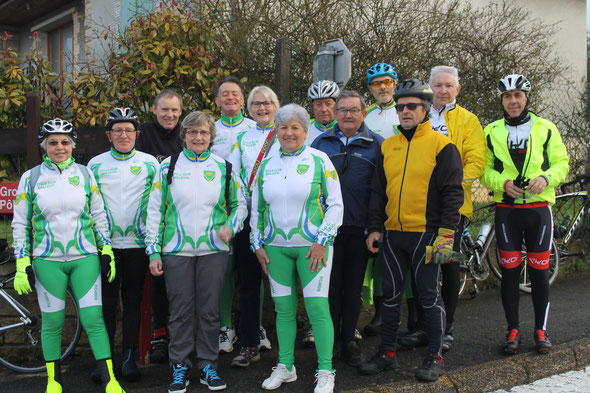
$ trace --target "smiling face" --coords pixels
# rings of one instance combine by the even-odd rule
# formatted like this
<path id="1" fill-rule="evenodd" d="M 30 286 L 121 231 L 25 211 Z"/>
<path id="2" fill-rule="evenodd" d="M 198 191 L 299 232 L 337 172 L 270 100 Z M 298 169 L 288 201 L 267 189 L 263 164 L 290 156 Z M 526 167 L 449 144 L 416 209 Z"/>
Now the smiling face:
<path id="1" fill-rule="evenodd" d="M 120 122 L 114 124 L 111 130 L 107 130 L 106 134 L 109 140 L 113 145 L 116 150 L 121 153 L 128 153 L 134 148 L 136 139 L 139 131 L 135 130 L 133 123 L 129 122 Z"/>
<path id="2" fill-rule="evenodd" d="M 219 87 L 219 91 L 215 101 L 217 106 L 220 107 L 222 114 L 229 117 L 235 117 L 240 113 L 241 109 L 244 104 L 244 97 L 241 90 L 239 85 L 235 83 L 231 82 L 225 82 Z"/>
<path id="3" fill-rule="evenodd" d="M 446 72 L 437 72 L 432 80 L 431 88 L 434 94 L 433 103 L 435 109 L 439 109 L 455 100 L 460 91 L 461 87 L 457 82 L 453 74 Z"/>
<path id="4" fill-rule="evenodd" d="M 46 137 L 46 143 L 45 145 L 46 153 L 50 160 L 56 163 L 61 163 L 69 160 L 72 154 L 73 147 L 72 142 L 68 136 L 64 134 L 51 134 Z"/>
<path id="5" fill-rule="evenodd" d="M 278 109 L 272 101 L 268 99 L 260 92 L 256 92 L 253 97 L 251 106 L 250 107 L 250 113 L 252 117 L 256 122 L 259 127 L 263 129 L 269 124 L 274 122 L 275 114 Z"/>
<path id="6" fill-rule="evenodd" d="M 313 111 L 315 119 L 321 124 L 326 125 L 332 122 L 335 118 L 335 109 L 334 111 L 335 104 L 335 100 L 331 98 L 321 98 L 313 101 L 312 106 Z"/>
<path id="7" fill-rule="evenodd" d="M 277 136 L 280 144 L 282 148 L 285 152 L 291 153 L 296 151 L 301 148 L 304 144 L 307 136 L 307 131 L 302 125 L 299 121 L 293 119 L 283 123 L 279 124 L 277 130 Z"/>
<path id="8" fill-rule="evenodd" d="M 366 116 L 366 110 L 362 110 L 361 100 L 357 97 L 343 97 L 338 102 L 336 112 L 336 118 L 339 128 L 343 134 L 349 137 L 355 133 L 361 126 Z"/>
<path id="9" fill-rule="evenodd" d="M 168 130 L 174 129 L 178 123 L 180 117 L 182 112 L 181 102 L 177 97 L 173 96 L 164 96 L 158 100 L 157 105 L 152 106 L 152 110 L 156 117 L 158 123 L 164 128 Z"/>
<path id="10" fill-rule="evenodd" d="M 411 110 L 407 107 L 404 108 L 403 111 L 397 111 L 400 122 L 400 125 L 406 130 L 412 129 L 422 122 L 425 118 L 426 114 L 426 110 L 422 105 L 422 99 L 415 97 L 400 97 L 396 103 L 397 105 L 414 103 L 419 104 L 415 110 Z"/>
<path id="11" fill-rule="evenodd" d="M 390 104 L 393 100 L 394 91 L 396 84 L 392 77 L 388 76 L 380 76 L 372 79 L 369 86 L 370 91 L 379 104 L 384 105 Z M 381 82 L 392 83 L 387 86 Z"/>
<path id="12" fill-rule="evenodd" d="M 184 136 L 183 140 L 188 150 L 192 151 L 198 155 L 204 153 L 209 148 L 211 140 L 211 131 L 206 123 L 202 123 L 194 127 L 187 129 Z"/>
<path id="13" fill-rule="evenodd" d="M 514 118 L 518 117 L 522 113 L 526 106 L 527 102 L 527 97 L 526 93 L 522 91 L 517 90 L 513 91 L 505 92 L 501 97 L 501 101 L 505 111 L 507 112 L 510 117 Z"/>

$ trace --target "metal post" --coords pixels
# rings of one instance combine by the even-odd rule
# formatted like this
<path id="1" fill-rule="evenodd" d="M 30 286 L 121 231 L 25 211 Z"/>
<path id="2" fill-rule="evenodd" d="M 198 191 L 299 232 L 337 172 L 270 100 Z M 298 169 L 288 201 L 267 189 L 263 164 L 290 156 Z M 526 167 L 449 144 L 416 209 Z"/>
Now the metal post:
<path id="1" fill-rule="evenodd" d="M 39 141 L 38 137 L 41 124 L 41 119 L 40 96 L 34 93 L 28 93 L 26 101 L 26 123 L 27 125 L 26 146 L 27 164 L 29 169 L 41 163 L 41 157 L 39 147 Z"/>
<path id="2" fill-rule="evenodd" d="M 276 41 L 275 62 L 275 92 L 277 93 L 281 106 L 290 103 L 290 76 L 291 54 L 290 46 L 288 38 L 281 38 Z"/>

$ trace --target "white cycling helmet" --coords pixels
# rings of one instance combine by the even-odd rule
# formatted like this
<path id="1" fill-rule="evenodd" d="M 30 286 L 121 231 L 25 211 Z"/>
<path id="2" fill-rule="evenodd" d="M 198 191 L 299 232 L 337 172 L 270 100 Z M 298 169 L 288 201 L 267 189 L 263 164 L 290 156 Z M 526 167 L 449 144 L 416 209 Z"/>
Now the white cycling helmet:
<path id="1" fill-rule="evenodd" d="M 335 100 L 340 94 L 340 90 L 338 86 L 335 82 L 326 80 L 321 80 L 314 83 L 309 87 L 308 91 L 308 95 L 309 99 L 313 101 L 313 100 L 327 98 L 331 98 Z"/>
<path id="2" fill-rule="evenodd" d="M 499 98 L 506 92 L 513 91 L 523 91 L 528 94 L 531 89 L 531 84 L 529 80 L 523 75 L 519 74 L 509 74 L 502 78 L 499 82 L 496 91 Z"/>
<path id="3" fill-rule="evenodd" d="M 47 135 L 52 134 L 65 134 L 71 136 L 74 141 L 77 137 L 76 131 L 75 133 L 73 126 L 70 122 L 57 118 L 48 121 L 43 124 L 40 129 L 39 134 L 39 139 L 44 139 Z"/>

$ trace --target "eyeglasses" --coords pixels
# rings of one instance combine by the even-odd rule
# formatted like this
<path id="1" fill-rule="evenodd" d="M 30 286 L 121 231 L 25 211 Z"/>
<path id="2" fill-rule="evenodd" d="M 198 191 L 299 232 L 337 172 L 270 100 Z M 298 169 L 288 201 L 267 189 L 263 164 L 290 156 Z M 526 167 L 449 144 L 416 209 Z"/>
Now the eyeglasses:
<path id="1" fill-rule="evenodd" d="M 210 131 L 202 130 L 187 130 L 186 133 L 187 134 L 191 136 L 195 136 L 198 135 L 202 137 L 210 136 L 211 134 L 211 132 Z"/>
<path id="2" fill-rule="evenodd" d="M 120 136 L 123 132 L 128 135 L 130 135 L 138 131 L 134 129 L 113 129 L 109 131 L 115 135 Z"/>
<path id="3" fill-rule="evenodd" d="M 253 107 L 260 107 L 262 106 L 269 107 L 274 103 L 271 101 L 253 101 L 251 105 Z"/>
<path id="4" fill-rule="evenodd" d="M 68 146 L 72 144 L 73 143 L 69 140 L 55 141 L 57 140 L 52 140 L 47 142 L 48 145 L 54 147 L 58 146 L 60 144 L 63 146 Z"/>
<path id="5" fill-rule="evenodd" d="M 369 84 L 373 87 L 377 88 L 383 86 L 381 85 L 388 87 L 393 85 L 394 81 L 393 79 L 384 79 L 386 80 L 377 81 L 373 81 Z"/>
<path id="6" fill-rule="evenodd" d="M 406 107 L 411 111 L 415 111 L 419 106 L 425 107 L 424 103 L 410 103 L 406 104 L 396 104 L 395 107 L 396 111 L 399 112 L 403 112 Z"/>
<path id="7" fill-rule="evenodd" d="M 343 108 L 337 108 L 336 111 L 339 115 L 344 116 L 348 113 L 349 113 L 353 116 L 356 116 L 360 114 L 362 110 L 358 108 L 353 108 L 349 109 Z"/>

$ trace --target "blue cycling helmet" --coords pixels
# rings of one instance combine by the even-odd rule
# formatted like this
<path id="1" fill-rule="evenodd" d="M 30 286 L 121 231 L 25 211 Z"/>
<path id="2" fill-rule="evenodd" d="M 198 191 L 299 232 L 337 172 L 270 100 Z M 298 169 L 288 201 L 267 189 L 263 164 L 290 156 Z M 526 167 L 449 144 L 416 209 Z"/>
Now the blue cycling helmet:
<path id="1" fill-rule="evenodd" d="M 396 71 L 394 67 L 386 63 L 378 63 L 368 68 L 366 76 L 367 80 L 367 84 L 370 84 L 371 80 L 379 76 L 390 76 L 397 81 L 398 76 Z"/>

